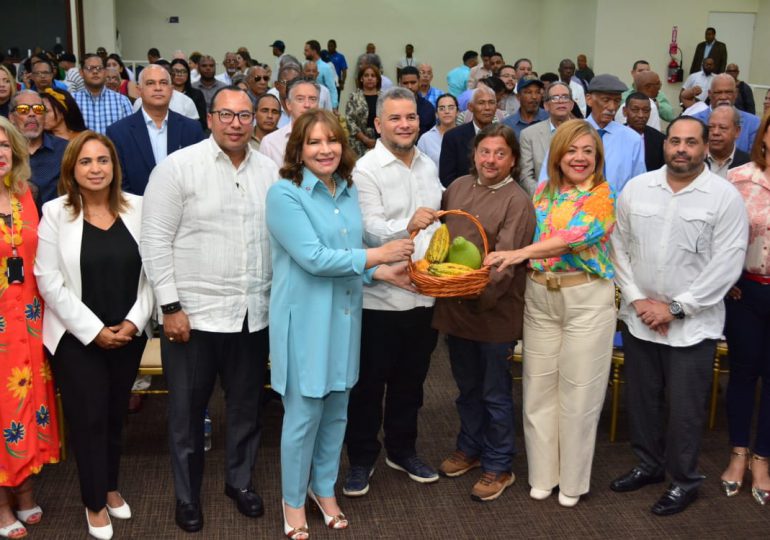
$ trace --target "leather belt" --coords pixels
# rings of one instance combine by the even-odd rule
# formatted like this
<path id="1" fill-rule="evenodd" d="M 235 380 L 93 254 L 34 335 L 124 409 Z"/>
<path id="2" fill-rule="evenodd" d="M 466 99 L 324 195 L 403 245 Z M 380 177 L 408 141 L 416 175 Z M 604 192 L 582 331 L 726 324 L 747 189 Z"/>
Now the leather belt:
<path id="1" fill-rule="evenodd" d="M 548 290 L 555 291 L 568 287 L 585 284 L 601 278 L 599 276 L 585 272 L 546 272 L 532 271 L 529 278 L 536 282 L 546 286 Z"/>

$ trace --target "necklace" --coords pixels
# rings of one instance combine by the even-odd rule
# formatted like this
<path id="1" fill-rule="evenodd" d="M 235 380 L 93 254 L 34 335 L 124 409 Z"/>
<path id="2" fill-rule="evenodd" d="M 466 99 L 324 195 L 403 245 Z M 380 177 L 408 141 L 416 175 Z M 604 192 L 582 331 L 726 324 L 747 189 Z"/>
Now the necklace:
<path id="1" fill-rule="evenodd" d="M 21 234 L 23 225 L 21 214 L 22 206 L 19 200 L 12 196 L 8 189 L 11 209 L 11 225 L 10 230 L 7 226 L 4 219 L 0 219 L 0 233 L 2 233 L 4 241 L 14 247 L 22 244 L 22 238 Z"/>
<path id="2" fill-rule="evenodd" d="M 336 189 L 337 185 L 333 178 L 331 182 L 331 187 L 329 190 L 332 198 L 334 198 L 336 194 Z"/>

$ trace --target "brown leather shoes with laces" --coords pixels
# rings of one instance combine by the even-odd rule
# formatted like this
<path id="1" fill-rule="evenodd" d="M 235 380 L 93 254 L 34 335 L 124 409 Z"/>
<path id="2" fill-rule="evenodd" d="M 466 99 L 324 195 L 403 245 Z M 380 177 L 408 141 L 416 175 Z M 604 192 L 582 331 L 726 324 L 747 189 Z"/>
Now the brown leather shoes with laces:
<path id="1" fill-rule="evenodd" d="M 512 485 L 515 481 L 515 475 L 510 472 L 497 472 L 483 471 L 481 477 L 473 487 L 471 493 L 471 498 L 474 500 L 484 502 L 495 500 L 503 493 L 506 488 Z"/>
<path id="2" fill-rule="evenodd" d="M 474 468 L 480 467 L 480 462 L 478 458 L 471 458 L 463 452 L 459 450 L 454 450 L 451 455 L 444 460 L 439 467 L 439 473 L 444 476 L 452 478 L 461 476 L 462 475 Z"/>

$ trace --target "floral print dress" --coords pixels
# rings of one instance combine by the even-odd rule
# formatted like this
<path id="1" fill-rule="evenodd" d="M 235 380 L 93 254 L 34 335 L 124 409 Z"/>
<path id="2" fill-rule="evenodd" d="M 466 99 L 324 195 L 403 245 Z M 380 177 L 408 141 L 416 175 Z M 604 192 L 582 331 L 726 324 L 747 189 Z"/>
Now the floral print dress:
<path id="1" fill-rule="evenodd" d="M 23 195 L 12 197 L 12 213 L 14 240 L 18 256 L 23 258 L 24 284 L 9 284 L 7 274 L 7 259 L 12 256 L 11 239 L 11 228 L 5 216 L 0 216 L 0 432 L 2 436 L 0 443 L 0 486 L 12 487 L 21 484 L 29 475 L 38 473 L 44 464 L 59 462 L 59 439 L 55 408 L 55 392 L 50 368 L 44 354 L 42 339 L 42 327 L 43 307 L 33 274 L 33 268 L 37 245 L 38 214 L 31 193 L 28 189 Z"/>

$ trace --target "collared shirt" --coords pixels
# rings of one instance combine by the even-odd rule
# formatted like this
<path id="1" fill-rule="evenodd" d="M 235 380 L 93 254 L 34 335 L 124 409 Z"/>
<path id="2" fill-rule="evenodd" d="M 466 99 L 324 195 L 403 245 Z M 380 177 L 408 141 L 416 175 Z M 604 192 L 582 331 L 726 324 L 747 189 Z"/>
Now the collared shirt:
<path id="1" fill-rule="evenodd" d="M 459 97 L 467 88 L 467 83 L 471 69 L 465 65 L 461 65 L 449 71 L 446 77 L 448 90 L 450 94 L 454 95 L 455 97 Z"/>
<path id="2" fill-rule="evenodd" d="M 260 143 L 259 152 L 271 159 L 280 168 L 283 166 L 286 146 L 292 130 L 292 124 L 290 123 L 265 136 Z"/>
<path id="3" fill-rule="evenodd" d="M 683 85 L 683 89 L 689 89 L 695 86 L 699 86 L 702 91 L 697 97 L 699 101 L 705 101 L 708 96 L 708 91 L 710 88 L 711 82 L 716 75 L 713 73 L 707 75 L 701 70 L 690 75 L 685 81 Z"/>
<path id="4" fill-rule="evenodd" d="M 337 109 L 339 104 L 339 98 L 336 85 L 334 69 L 325 62 L 319 59 L 316 63 L 318 70 L 317 83 L 327 88 L 327 89 L 331 98 L 332 109 Z"/>
<path id="5" fill-rule="evenodd" d="M 443 138 L 443 134 L 439 131 L 438 126 L 435 126 L 420 137 L 416 146 L 436 164 L 438 168 L 441 149 L 441 145 Z"/>
<path id="6" fill-rule="evenodd" d="M 267 327 L 271 269 L 268 232 L 265 222 L 265 202 L 268 188 L 278 179 L 278 168 L 270 161 L 247 147 L 245 159 L 236 170 L 229 158 L 216 143 L 213 137 L 172 153 L 153 170 L 144 196 L 141 250 L 145 271 L 154 289 L 159 306 L 180 301 L 193 329 L 212 332 L 230 333 L 241 332 L 247 313 L 249 332 Z"/>
<path id="7" fill-rule="evenodd" d="M 363 215 L 365 243 L 371 247 L 377 247 L 391 240 L 410 237 L 406 227 L 418 207 L 427 207 L 436 210 L 440 209 L 443 188 L 439 180 L 437 168 L 431 159 L 416 148 L 409 167 L 386 148 L 381 140 L 377 140 L 375 147 L 357 161 L 353 174 L 353 180 L 359 191 L 359 201 Z M 419 307 L 431 307 L 435 299 L 406 291 L 384 282 L 378 282 L 364 290 L 364 308 L 389 311 L 403 311 Z M 434 223 L 415 237 L 415 251 L 412 259 L 417 260 L 422 258 L 432 235 L 439 225 Z"/>
<path id="8" fill-rule="evenodd" d="M 269 89 L 267 93 L 275 96 L 278 100 L 281 111 L 281 115 L 278 121 L 277 126 L 279 129 L 291 123 L 291 118 L 289 114 L 284 110 L 281 100 L 279 92 L 275 87 Z"/>
<path id="9" fill-rule="evenodd" d="M 743 198 L 747 210 L 749 222 L 749 240 L 744 267 L 745 270 L 751 273 L 765 275 L 770 275 L 770 211 L 770 183 L 762 170 L 757 167 L 755 163 L 751 162 L 729 171 L 727 178 L 738 190 Z"/>
<path id="10" fill-rule="evenodd" d="M 724 323 L 724 297 L 740 275 L 745 256 L 749 227 L 743 199 L 730 183 L 704 168 L 703 172 L 688 186 L 674 194 L 667 181 L 667 166 L 633 178 L 619 196 L 617 208 L 617 224 L 611 239 L 616 268 L 616 282 L 622 293 L 620 316 L 636 338 L 677 347 L 691 346 L 705 339 L 718 339 L 722 336 Z M 666 302 L 677 301 L 684 307 L 685 319 L 670 321 L 666 337 L 650 329 L 636 314 L 631 302 L 645 298 Z"/>
<path id="11" fill-rule="evenodd" d="M 654 100 L 652 100 L 660 119 L 670 122 L 678 115 L 673 112 L 673 109 L 669 101 L 664 92 L 660 91 Z M 633 84 L 621 95 L 621 102 L 624 106 L 627 98 L 631 93 L 638 92 Z M 652 125 L 651 126 L 660 131 L 660 127 L 656 127 Z M 622 105 L 621 107 L 621 114 L 622 112 Z"/>
<path id="12" fill-rule="evenodd" d="M 649 99 L 650 107 L 651 109 L 649 118 L 646 125 L 661 132 L 661 119 L 656 101 L 650 98 Z M 619 107 L 615 117 L 615 121 L 622 124 L 626 124 L 627 117 L 624 113 L 625 104 L 625 100 L 623 97 L 621 106 Z"/>
<path id="13" fill-rule="evenodd" d="M 532 269 L 542 272 L 562 272 L 583 271 L 607 279 L 612 279 L 615 271 L 610 257 L 609 240 L 615 221 L 615 193 L 606 181 L 587 191 L 574 187 L 567 187 L 557 194 L 547 195 L 543 194 L 548 183 L 540 183 L 533 198 L 537 223 L 533 243 L 556 237 L 563 239 L 569 245 L 569 252 L 562 255 L 545 259 L 531 259 L 528 264 Z"/>
<path id="14" fill-rule="evenodd" d="M 520 110 L 503 120 L 503 124 L 513 129 L 518 140 L 520 137 L 521 131 L 527 127 L 541 121 L 548 119 L 549 115 L 545 110 L 538 108 L 537 112 L 534 118 L 531 122 L 525 122 L 521 117 L 521 110 Z"/>
<path id="15" fill-rule="evenodd" d="M 601 135 L 604 148 L 605 165 L 604 172 L 605 177 L 616 193 L 620 193 L 631 178 L 646 172 L 646 168 L 644 156 L 644 144 L 639 134 L 630 128 L 613 121 L 603 128 L 599 127 L 592 115 L 587 120 Z"/>
<path id="16" fill-rule="evenodd" d="M 232 85 L 232 78 L 226 71 L 215 76 L 215 79 L 218 80 L 228 86 Z"/>
<path id="17" fill-rule="evenodd" d="M 65 139 L 60 138 L 43 131 L 43 141 L 40 147 L 29 158 L 31 173 L 30 181 L 38 187 L 38 198 L 41 204 L 57 198 L 57 188 L 64 151 L 68 143 Z"/>
<path id="18" fill-rule="evenodd" d="M 210 109 L 213 96 L 219 88 L 223 88 L 228 85 L 217 79 L 213 79 L 214 84 L 211 86 L 203 86 L 203 80 L 201 79 L 194 83 L 192 83 L 192 87 L 199 90 L 203 93 L 206 104 L 207 110 Z"/>
<path id="19" fill-rule="evenodd" d="M 756 116 L 741 110 L 738 110 L 741 120 L 740 132 L 735 142 L 736 147 L 746 153 L 750 153 L 755 138 L 760 124 L 760 119 Z M 708 125 L 712 110 L 710 107 L 692 115 L 693 118 L 696 118 Z"/>
<path id="20" fill-rule="evenodd" d="M 730 169 L 734 158 L 736 147 L 734 146 L 732 151 L 728 157 L 723 161 L 721 163 L 709 153 L 707 156 L 706 161 L 710 170 L 721 177 L 727 179 L 728 177 L 728 169 Z"/>
<path id="21" fill-rule="evenodd" d="M 585 89 L 581 83 L 574 77 L 570 78 L 569 86 L 572 93 L 573 101 L 577 104 L 584 118 L 587 113 L 587 106 L 585 94 Z"/>
<path id="22" fill-rule="evenodd" d="M 444 92 L 437 88 L 430 86 L 425 94 L 420 91 L 417 92 L 421 97 L 430 102 L 434 109 L 437 107 L 437 101 L 440 96 L 444 94 Z"/>
<path id="23" fill-rule="evenodd" d="M 173 90 L 169 105 L 169 109 L 188 118 L 195 120 L 199 120 L 199 115 L 194 102 L 190 97 L 176 90 Z M 142 107 L 142 98 L 140 97 L 133 103 L 133 111 L 136 112 Z"/>
<path id="24" fill-rule="evenodd" d="M 167 155 L 168 118 L 168 111 L 161 124 L 161 127 L 157 127 L 154 120 L 150 117 L 144 109 L 141 109 L 145 124 L 146 125 L 154 158 L 156 164 L 161 162 Z"/>
<path id="25" fill-rule="evenodd" d="M 93 95 L 86 89 L 73 93 L 73 97 L 81 110 L 86 126 L 92 130 L 104 134 L 108 126 L 117 121 L 131 114 L 132 110 L 131 104 L 127 97 L 108 89 L 105 86 L 97 96 Z"/>

